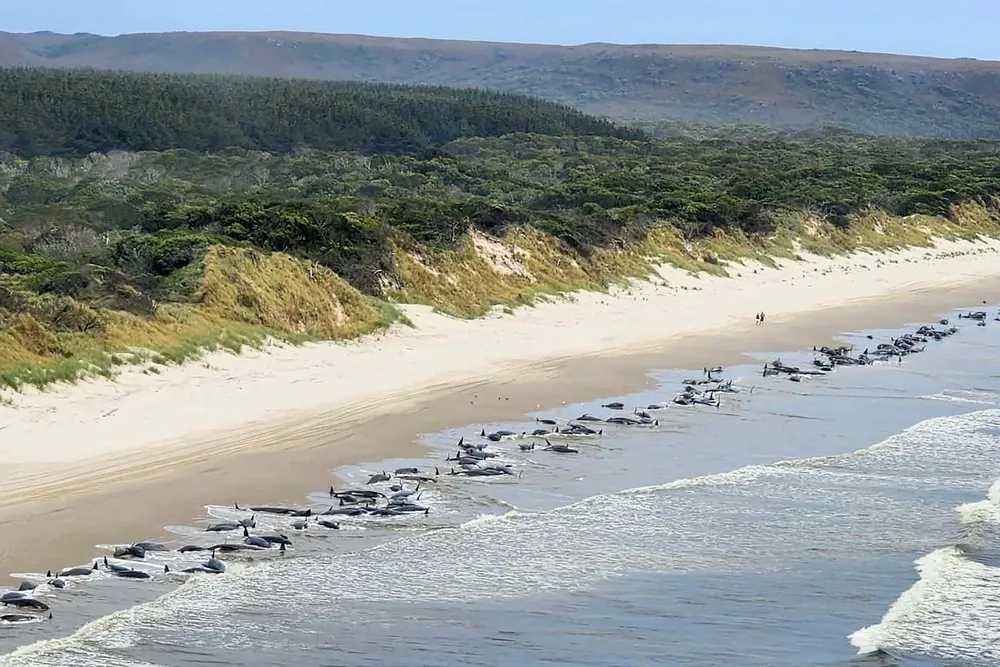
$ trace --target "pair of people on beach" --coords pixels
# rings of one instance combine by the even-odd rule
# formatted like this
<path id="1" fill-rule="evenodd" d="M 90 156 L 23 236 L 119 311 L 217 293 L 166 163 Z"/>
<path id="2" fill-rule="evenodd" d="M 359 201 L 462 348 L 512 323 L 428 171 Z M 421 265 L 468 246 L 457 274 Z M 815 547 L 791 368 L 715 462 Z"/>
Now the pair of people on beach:
<path id="1" fill-rule="evenodd" d="M 755 317 L 756 323 L 758 326 L 763 324 L 764 322 L 765 315 L 763 312 L 759 312 Z"/>

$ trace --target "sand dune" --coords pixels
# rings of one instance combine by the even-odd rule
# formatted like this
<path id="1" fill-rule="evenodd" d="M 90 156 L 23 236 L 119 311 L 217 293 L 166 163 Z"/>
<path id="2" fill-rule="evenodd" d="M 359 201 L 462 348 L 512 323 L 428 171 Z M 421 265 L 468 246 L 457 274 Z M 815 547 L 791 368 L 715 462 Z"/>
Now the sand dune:
<path id="1" fill-rule="evenodd" d="M 752 325 L 756 311 L 766 312 L 766 327 L 780 327 L 782 321 L 797 314 L 894 294 L 900 299 L 917 290 L 936 290 L 1000 274 L 1000 242 L 940 242 L 937 248 L 829 259 L 812 257 L 800 262 L 784 261 L 778 270 L 754 264 L 732 269 L 733 278 L 694 277 L 671 267 L 663 267 L 653 281 L 606 293 L 577 293 L 570 298 L 471 321 L 453 319 L 416 305 L 405 307 L 416 328 L 399 327 L 388 334 L 346 343 L 309 344 L 299 347 L 277 344 L 238 356 L 221 351 L 180 367 L 160 367 L 158 374 L 126 369 L 114 382 L 98 379 L 39 392 L 7 393 L 10 405 L 0 408 L 0 464 L 8 466 L 76 463 L 146 451 L 157 445 L 182 443 L 205 432 L 221 433 L 320 410 L 329 411 L 375 402 L 406 403 L 416 392 L 485 377 L 510 368 L 526 369 L 541 360 L 650 348 L 678 336 Z"/>

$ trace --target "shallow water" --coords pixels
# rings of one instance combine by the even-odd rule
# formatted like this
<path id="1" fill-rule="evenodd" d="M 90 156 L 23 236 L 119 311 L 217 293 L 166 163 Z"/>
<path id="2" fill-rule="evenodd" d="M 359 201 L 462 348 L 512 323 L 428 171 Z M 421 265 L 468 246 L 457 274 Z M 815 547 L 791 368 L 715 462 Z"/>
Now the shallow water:
<path id="1" fill-rule="evenodd" d="M 796 383 L 759 376 L 759 365 L 726 370 L 745 390 L 716 408 L 670 406 L 655 428 L 606 427 L 603 437 L 576 441 L 581 453 L 521 452 L 515 440 L 493 446 L 521 477 L 477 478 L 443 476 L 420 499 L 432 508 L 430 515 L 344 521 L 339 532 L 310 526 L 285 557 L 250 561 L 230 557 L 228 574 L 177 582 L 159 575 L 151 582 L 110 580 L 105 574 L 48 597 L 57 616 L 52 622 L 0 629 L 0 650 L 41 639 L 0 659 L 0 665 L 490 665 L 559 663 L 571 665 L 996 665 L 1000 657 L 1000 482 L 1000 343 L 1000 323 L 978 328 L 962 320 L 960 333 L 896 364 L 840 369 L 831 375 Z M 440 465 L 458 437 L 492 429 L 532 430 L 535 422 L 479 425 L 425 437 L 436 453 L 425 462 L 391 461 L 337 472 L 362 486 L 371 471 L 411 464 Z M 689 371 L 657 371 L 658 390 L 621 398 L 630 408 L 669 399 Z M 609 415 L 604 399 L 547 414 L 564 420 L 586 413 Z M 195 563 L 204 557 L 157 554 L 148 568 Z M 171 527 L 181 542 L 205 539 L 201 527 Z M 269 529 L 289 531 L 287 517 L 260 517 Z M 209 515 L 224 519 L 245 515 L 230 508 L 208 508 Z M 808 363 L 813 354 L 781 353 L 786 363 Z M 109 614 L 68 637 L 83 619 Z M 319 490 L 308 501 L 320 507 L 328 498 Z M 859 334 L 845 337 L 863 347 L 872 343 Z M 870 332 L 880 340 L 895 332 Z"/>

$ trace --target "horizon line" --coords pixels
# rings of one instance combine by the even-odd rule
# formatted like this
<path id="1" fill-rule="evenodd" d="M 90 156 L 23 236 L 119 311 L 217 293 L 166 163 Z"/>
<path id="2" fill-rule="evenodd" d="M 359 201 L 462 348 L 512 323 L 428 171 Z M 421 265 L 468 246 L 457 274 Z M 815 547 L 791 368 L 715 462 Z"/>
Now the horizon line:
<path id="1" fill-rule="evenodd" d="M 945 61 L 972 61 L 985 63 L 1000 62 L 1000 60 L 984 59 L 971 56 L 941 56 L 822 47 L 793 47 L 759 44 L 686 42 L 659 43 L 655 42 L 631 43 L 598 41 L 570 44 L 551 42 L 531 42 L 462 38 L 451 38 L 350 33 L 334 33 L 293 30 L 269 29 L 265 30 L 180 30 L 136 32 L 126 32 L 114 34 L 105 34 L 82 31 L 73 33 L 66 33 L 49 30 L 38 30 L 27 32 L 0 31 L 0 34 L 27 36 L 34 35 L 56 35 L 66 37 L 84 36 L 111 39 L 134 36 L 203 35 L 295 35 L 319 37 L 339 37 L 390 40 L 436 42 L 559 48 L 611 47 L 628 48 L 671 48 L 675 47 L 690 48 L 724 48 L 811 53 L 826 53 L 880 56 Z"/>

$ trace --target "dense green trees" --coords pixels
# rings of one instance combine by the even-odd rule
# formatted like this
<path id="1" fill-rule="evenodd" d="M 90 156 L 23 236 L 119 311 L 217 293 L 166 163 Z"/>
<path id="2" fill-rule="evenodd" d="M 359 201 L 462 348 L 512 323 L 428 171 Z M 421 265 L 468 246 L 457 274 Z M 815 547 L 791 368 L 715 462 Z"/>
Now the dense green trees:
<path id="1" fill-rule="evenodd" d="M 240 77 L 150 74 L 74 70 L 1 69 L 0 78 L 0 149 L 23 155 L 81 155 L 112 150 L 161 150 L 183 148 L 198 152 L 213 152 L 234 147 L 284 152 L 305 148 L 383 153 L 411 152 L 467 136 L 498 136 L 517 131 L 553 135 L 606 135 L 624 138 L 637 137 L 639 133 L 554 103 L 517 95 L 475 90 Z"/>

